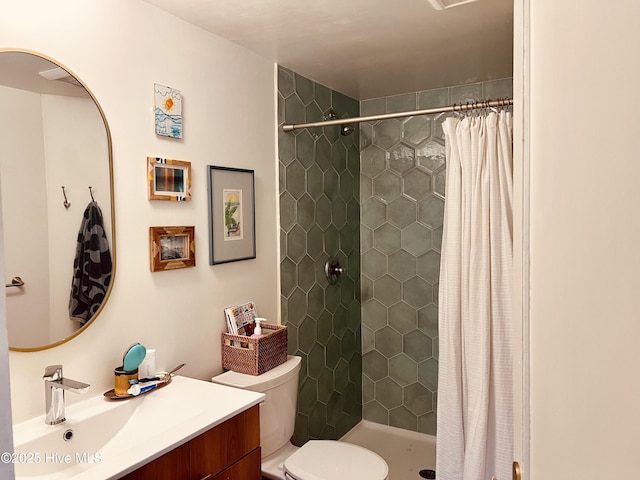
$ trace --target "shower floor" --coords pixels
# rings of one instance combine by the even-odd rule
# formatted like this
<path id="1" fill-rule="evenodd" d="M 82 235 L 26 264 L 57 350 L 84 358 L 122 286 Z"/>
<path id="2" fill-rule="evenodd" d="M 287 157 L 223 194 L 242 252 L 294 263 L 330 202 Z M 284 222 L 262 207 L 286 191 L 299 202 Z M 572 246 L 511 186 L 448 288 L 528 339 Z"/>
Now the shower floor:
<path id="1" fill-rule="evenodd" d="M 435 469 L 435 454 L 436 438 L 432 436 L 363 420 L 339 440 L 362 446 L 380 455 L 387 463 L 389 467 L 389 480 L 423 480 L 419 473 L 423 469 Z"/>

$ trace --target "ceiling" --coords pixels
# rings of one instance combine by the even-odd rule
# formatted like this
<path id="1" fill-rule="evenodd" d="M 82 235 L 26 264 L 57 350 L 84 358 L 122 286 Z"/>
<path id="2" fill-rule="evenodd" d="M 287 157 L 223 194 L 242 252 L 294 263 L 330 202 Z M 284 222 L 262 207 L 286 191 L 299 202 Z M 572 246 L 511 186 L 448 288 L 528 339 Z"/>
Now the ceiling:
<path id="1" fill-rule="evenodd" d="M 441 10 L 433 9 L 432 0 L 144 0 L 148 3 L 248 49 L 295 72 L 356 99 L 361 100 L 512 76 L 513 28 L 513 0 L 481 0 Z"/>

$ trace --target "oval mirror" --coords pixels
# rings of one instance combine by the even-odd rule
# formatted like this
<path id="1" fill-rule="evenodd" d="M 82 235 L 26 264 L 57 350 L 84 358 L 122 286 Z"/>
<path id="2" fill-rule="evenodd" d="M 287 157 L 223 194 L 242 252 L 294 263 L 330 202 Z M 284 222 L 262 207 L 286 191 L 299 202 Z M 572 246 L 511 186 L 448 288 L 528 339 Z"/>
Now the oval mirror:
<path id="1" fill-rule="evenodd" d="M 74 338 L 96 319 L 104 307 L 113 285 L 115 270 L 115 229 L 111 137 L 104 113 L 88 88 L 66 68 L 51 59 L 34 52 L 13 50 L 0 50 L 0 100 L 3 110 L 0 120 L 0 180 L 4 249 L 6 302 L 9 345 L 12 350 L 32 351 L 50 348 Z"/>

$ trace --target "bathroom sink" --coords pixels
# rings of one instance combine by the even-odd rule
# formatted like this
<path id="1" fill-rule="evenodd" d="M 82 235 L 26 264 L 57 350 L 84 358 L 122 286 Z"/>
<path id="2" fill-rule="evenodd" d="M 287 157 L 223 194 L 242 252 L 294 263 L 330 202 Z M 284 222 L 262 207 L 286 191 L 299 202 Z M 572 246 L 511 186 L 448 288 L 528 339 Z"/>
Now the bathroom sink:
<path id="1" fill-rule="evenodd" d="M 56 425 L 45 425 L 44 415 L 13 425 L 16 479 L 50 480 L 59 479 L 88 480 L 117 478 L 134 470 L 248 408 L 261 402 L 264 395 L 183 377 L 176 376 L 169 385 L 141 396 L 123 400 L 108 400 L 101 394 L 66 407 L 66 422 Z"/>
<path id="2" fill-rule="evenodd" d="M 15 468 L 17 477 L 26 476 L 49 475 L 60 473 L 82 464 L 101 463 L 103 450 L 108 443 L 115 440 L 118 434 L 132 417 L 137 408 L 141 408 L 146 398 L 142 397 L 133 401 L 108 402 L 102 398 L 96 397 L 67 408 L 67 421 L 57 425 L 46 425 L 40 417 L 14 426 L 14 449 L 16 456 Z"/>

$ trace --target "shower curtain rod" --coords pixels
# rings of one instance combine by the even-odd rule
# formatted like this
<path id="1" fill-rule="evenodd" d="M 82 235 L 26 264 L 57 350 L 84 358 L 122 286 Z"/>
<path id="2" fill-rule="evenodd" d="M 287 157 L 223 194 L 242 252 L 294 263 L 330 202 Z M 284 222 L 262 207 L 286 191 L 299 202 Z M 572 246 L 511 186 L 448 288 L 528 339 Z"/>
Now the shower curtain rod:
<path id="1" fill-rule="evenodd" d="M 290 132 L 299 129 L 328 126 L 349 124 L 390 119 L 413 116 L 424 115 L 448 112 L 458 112 L 486 108 L 507 106 L 513 104 L 513 98 L 505 98 L 503 99 L 468 102 L 464 104 L 455 104 L 450 106 L 427 109 L 400 112 L 357 117 L 336 119 L 324 121 L 300 124 L 286 124 L 282 126 L 283 131 Z"/>

